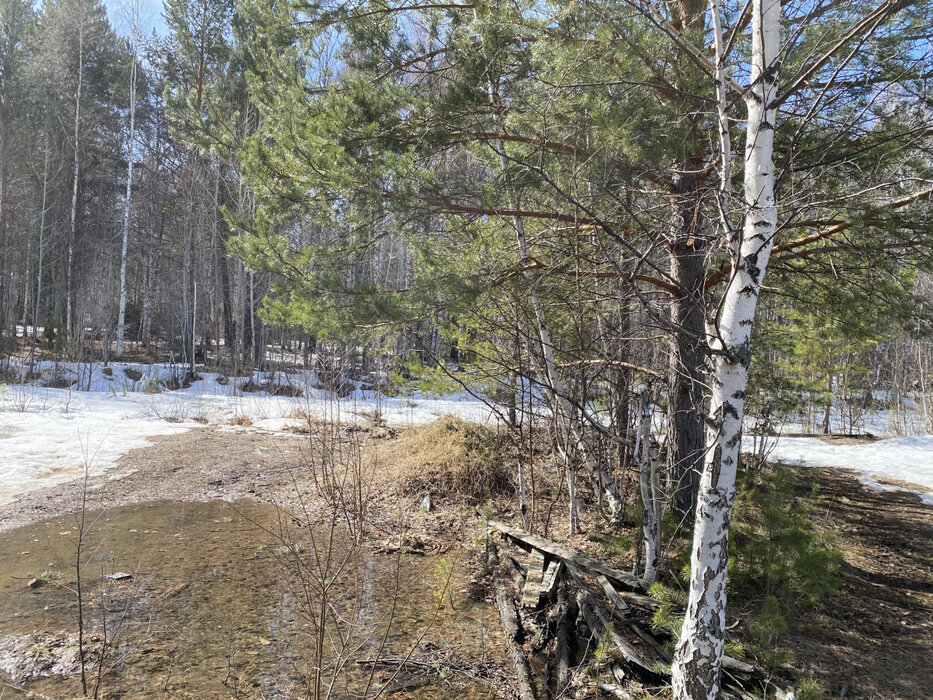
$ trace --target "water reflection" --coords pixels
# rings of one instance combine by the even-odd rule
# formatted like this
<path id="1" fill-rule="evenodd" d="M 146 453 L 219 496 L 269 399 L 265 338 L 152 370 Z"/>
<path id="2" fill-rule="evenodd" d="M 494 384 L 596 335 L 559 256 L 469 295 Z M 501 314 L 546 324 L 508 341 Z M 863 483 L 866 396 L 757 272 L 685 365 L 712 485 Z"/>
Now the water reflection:
<path id="1" fill-rule="evenodd" d="M 272 506 L 257 504 L 155 502 L 88 514 L 83 563 L 88 658 L 85 663 L 90 687 L 99 684 L 108 698 L 306 697 L 317 659 L 324 670 L 322 688 L 332 688 L 338 697 L 374 695 L 396 671 L 357 663 L 361 659 L 406 657 L 413 650 L 456 648 L 461 656 L 478 659 L 494 656 L 497 628 L 494 609 L 471 601 L 461 591 L 465 583 L 449 556 L 443 565 L 423 557 L 373 554 L 309 528 L 282 535 L 280 514 Z M 14 686 L 55 698 L 76 697 L 81 691 L 77 660 L 65 652 L 76 649 L 75 555 L 79 529 L 75 516 L 64 516 L 5 533 L 0 548 L 0 668 Z M 404 697 L 449 698 L 451 689 L 440 672 L 424 687 L 405 686 Z M 490 688 L 475 684 L 470 688 L 457 687 L 456 695 L 492 698 Z M 437 571 L 453 571 L 450 601 L 438 595 L 444 581 Z M 321 592 L 326 590 L 327 600 L 322 609 Z M 4 697 L 17 697 L 14 687 Z"/>

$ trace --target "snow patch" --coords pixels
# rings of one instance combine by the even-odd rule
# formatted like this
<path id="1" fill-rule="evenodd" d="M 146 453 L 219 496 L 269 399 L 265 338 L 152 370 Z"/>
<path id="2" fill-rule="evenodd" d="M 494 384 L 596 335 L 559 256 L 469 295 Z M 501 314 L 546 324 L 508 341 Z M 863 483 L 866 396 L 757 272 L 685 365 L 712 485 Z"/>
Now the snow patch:
<path id="1" fill-rule="evenodd" d="M 924 503 L 933 504 L 933 465 L 933 436 L 927 435 L 883 439 L 863 444 L 830 444 L 814 438 L 797 438 L 783 437 L 777 438 L 769 456 L 788 464 L 809 467 L 827 467 L 855 471 L 863 475 L 861 481 L 865 486 L 874 490 L 905 491 L 919 495 Z M 924 492 L 880 483 L 877 479 L 891 479 L 918 485 L 930 492 Z"/>
<path id="2" fill-rule="evenodd" d="M 112 363 L 108 366 L 44 362 L 33 367 L 43 375 L 39 382 L 53 385 L 0 385 L 0 505 L 10 502 L 17 494 L 82 478 L 86 466 L 95 475 L 112 468 L 127 451 L 148 445 L 148 437 L 175 434 L 207 423 L 235 429 L 238 421 L 266 430 L 279 431 L 301 425 L 305 416 L 360 424 L 378 417 L 393 428 L 428 423 L 447 413 L 476 422 L 495 422 L 495 413 L 486 405 L 465 393 L 442 399 L 424 397 L 416 393 L 407 397 L 385 397 L 360 389 L 359 382 L 349 396 L 339 400 L 319 386 L 313 371 L 273 374 L 256 372 L 248 377 L 230 377 L 202 371 L 187 387 L 170 390 L 184 381 L 185 369 L 177 366 Z M 248 382 L 261 387 L 290 387 L 300 390 L 301 396 L 272 395 L 268 390 L 244 391 L 242 387 Z"/>

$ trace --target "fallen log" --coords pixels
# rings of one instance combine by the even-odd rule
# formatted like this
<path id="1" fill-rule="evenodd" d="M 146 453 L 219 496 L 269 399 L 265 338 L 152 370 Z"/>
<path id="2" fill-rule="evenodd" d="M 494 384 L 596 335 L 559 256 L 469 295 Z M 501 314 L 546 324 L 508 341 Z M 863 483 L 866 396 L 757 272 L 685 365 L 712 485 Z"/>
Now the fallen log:
<path id="1" fill-rule="evenodd" d="M 515 675 L 518 697 L 522 700 L 536 700 L 531 680 L 530 672 L 519 641 L 521 637 L 521 629 L 517 612 L 515 608 L 513 592 L 509 586 L 503 582 L 500 575 L 501 567 L 494 543 L 490 541 L 488 545 L 488 562 L 492 575 L 496 603 L 510 661 Z"/>

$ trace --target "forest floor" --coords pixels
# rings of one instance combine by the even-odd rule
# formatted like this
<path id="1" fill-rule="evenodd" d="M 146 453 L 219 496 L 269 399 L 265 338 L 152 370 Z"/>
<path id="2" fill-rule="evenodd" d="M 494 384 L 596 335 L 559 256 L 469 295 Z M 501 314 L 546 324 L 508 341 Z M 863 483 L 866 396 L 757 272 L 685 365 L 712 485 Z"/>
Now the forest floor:
<path id="1" fill-rule="evenodd" d="M 796 469 L 800 494 L 809 493 L 814 482 L 819 485 L 820 497 L 811 511 L 821 529 L 833 533 L 835 545 L 843 554 L 840 592 L 797 621 L 778 646 L 791 653 L 776 671 L 790 682 L 810 676 L 821 681 L 828 697 L 907 699 L 933 696 L 933 508 L 910 493 L 867 491 L 851 473 L 827 469 Z M 210 426 L 172 435 L 152 437 L 150 447 L 132 450 L 104 474 L 88 478 L 86 508 L 93 510 L 158 500 L 253 499 L 295 509 L 311 488 L 308 436 L 236 426 Z M 472 545 L 480 531 L 478 508 L 435 496 L 430 513 L 420 512 L 421 494 L 403 493 L 392 464 L 375 462 L 368 509 L 377 531 L 388 533 L 402 519 L 406 533 L 399 543 L 410 550 L 428 552 Z M 79 481 L 22 494 L 15 502 L 0 506 L 0 532 L 74 511 L 84 491 Z M 393 430 L 351 427 L 364 455 L 392 455 Z M 503 502 L 492 507 L 498 518 L 515 521 Z M 580 537 L 571 544 L 582 546 Z"/>
<path id="2" fill-rule="evenodd" d="M 812 470 L 797 470 L 798 484 L 818 484 L 820 496 L 813 511 L 820 528 L 834 534 L 835 545 L 843 554 L 840 592 L 824 600 L 823 610 L 807 613 L 785 641 L 794 654 L 792 665 L 801 675 L 821 679 L 830 697 L 899 698 L 933 698 L 933 513 L 933 507 L 920 502 L 919 496 L 902 492 L 878 492 L 865 489 L 851 473 L 832 469 Z"/>

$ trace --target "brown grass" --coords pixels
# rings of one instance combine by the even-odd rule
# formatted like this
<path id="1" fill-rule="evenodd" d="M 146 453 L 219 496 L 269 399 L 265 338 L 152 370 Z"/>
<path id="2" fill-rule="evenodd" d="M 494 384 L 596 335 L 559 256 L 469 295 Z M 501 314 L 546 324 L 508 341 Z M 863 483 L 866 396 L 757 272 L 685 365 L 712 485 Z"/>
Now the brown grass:
<path id="1" fill-rule="evenodd" d="M 443 416 L 431 424 L 412 428 L 385 444 L 380 459 L 384 465 L 387 479 L 396 482 L 403 493 L 418 496 L 429 494 L 435 499 L 478 504 L 499 496 L 511 496 L 515 491 L 512 475 L 516 459 L 507 435 L 492 427 L 470 423 L 454 416 Z"/>

